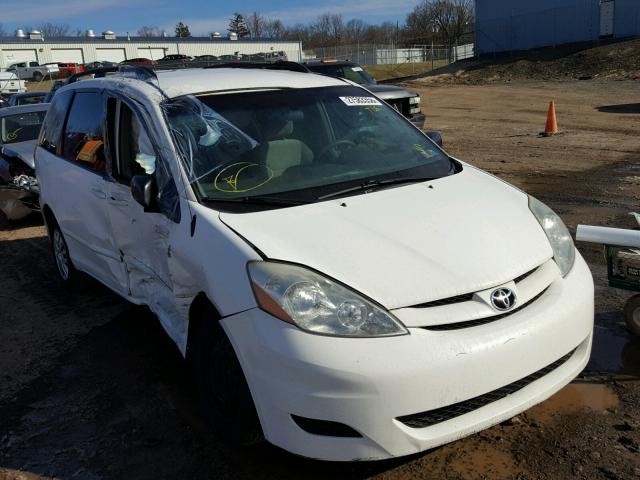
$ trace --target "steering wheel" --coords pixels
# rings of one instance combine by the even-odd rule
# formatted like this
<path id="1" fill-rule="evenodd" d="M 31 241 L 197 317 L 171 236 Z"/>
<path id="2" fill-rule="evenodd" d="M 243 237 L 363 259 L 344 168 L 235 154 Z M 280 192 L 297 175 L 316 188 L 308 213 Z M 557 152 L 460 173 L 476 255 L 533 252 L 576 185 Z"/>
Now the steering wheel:
<path id="1" fill-rule="evenodd" d="M 315 160 L 320 160 L 325 156 L 330 153 L 334 159 L 338 158 L 342 150 L 346 149 L 346 147 L 353 148 L 357 146 L 357 144 L 350 140 L 343 140 L 345 139 L 335 141 L 324 147 L 317 156 Z"/>

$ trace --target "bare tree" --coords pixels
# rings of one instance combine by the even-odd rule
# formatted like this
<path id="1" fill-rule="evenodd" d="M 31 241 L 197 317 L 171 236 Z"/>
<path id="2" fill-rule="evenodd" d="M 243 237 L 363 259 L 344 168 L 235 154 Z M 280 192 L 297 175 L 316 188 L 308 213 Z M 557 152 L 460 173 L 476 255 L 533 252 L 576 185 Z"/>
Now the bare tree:
<path id="1" fill-rule="evenodd" d="M 164 30 L 156 26 L 143 26 L 138 29 L 137 34 L 140 37 L 150 38 L 155 37 L 161 37 L 165 34 Z"/>
<path id="2" fill-rule="evenodd" d="M 334 15 L 330 15 L 329 22 L 329 33 L 332 40 L 335 45 L 340 44 L 343 39 L 344 33 L 344 23 L 342 15 L 332 14 Z"/>
<path id="3" fill-rule="evenodd" d="M 46 22 L 35 27 L 29 26 L 23 27 L 25 32 L 29 32 L 35 29 L 40 31 L 45 38 L 50 37 L 60 37 L 67 36 L 70 31 L 70 26 L 67 24 L 55 24 L 50 22 Z"/>
<path id="4" fill-rule="evenodd" d="M 264 24 L 264 36 L 271 39 L 278 40 L 283 39 L 286 34 L 286 29 L 284 25 L 281 20 L 277 19 L 267 19 Z"/>
<path id="5" fill-rule="evenodd" d="M 266 21 L 265 17 L 254 11 L 252 14 L 246 16 L 246 22 L 250 37 L 255 39 L 256 38 L 262 38 L 264 35 Z"/>
<path id="6" fill-rule="evenodd" d="M 474 6 L 472 0 L 422 0 L 407 17 L 407 32 L 413 41 L 436 40 L 450 45 L 456 43 L 461 36 L 465 33 L 473 22 L 474 16 Z"/>
<path id="7" fill-rule="evenodd" d="M 371 25 L 366 29 L 364 37 L 365 43 L 378 44 L 390 44 L 395 42 L 396 38 L 397 28 L 396 24 L 389 22 L 384 22 L 379 25 Z"/>
<path id="8" fill-rule="evenodd" d="M 359 19 L 350 19 L 346 24 L 344 28 L 344 38 L 346 42 L 351 44 L 360 42 L 363 39 L 368 26 L 365 22 Z"/>

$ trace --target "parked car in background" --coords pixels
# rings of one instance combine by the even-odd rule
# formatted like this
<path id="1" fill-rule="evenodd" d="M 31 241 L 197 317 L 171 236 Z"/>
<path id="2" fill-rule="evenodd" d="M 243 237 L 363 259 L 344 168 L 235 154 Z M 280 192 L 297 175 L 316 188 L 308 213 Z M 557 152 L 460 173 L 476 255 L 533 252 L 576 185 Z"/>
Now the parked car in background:
<path id="1" fill-rule="evenodd" d="M 199 55 L 201 56 L 196 56 L 194 57 L 194 61 L 199 62 L 197 61 L 206 62 L 215 62 L 219 60 L 219 57 L 218 57 L 214 55 Z"/>
<path id="2" fill-rule="evenodd" d="M 74 63 L 58 63 L 59 73 L 58 78 L 66 78 L 71 75 L 84 72 L 84 66 L 80 64 Z"/>
<path id="3" fill-rule="evenodd" d="M 20 80 L 16 75 L 15 71 L 4 71 L 0 73 L 0 95 L 9 95 L 13 94 L 26 92 L 27 84 L 27 80 Z"/>
<path id="4" fill-rule="evenodd" d="M 181 54 L 170 54 L 158 60 L 159 63 L 174 62 L 182 62 L 189 61 L 193 60 L 193 57 L 187 55 Z"/>
<path id="5" fill-rule="evenodd" d="M 0 95 L 0 108 L 5 108 L 9 106 L 10 106 L 8 100 L 4 96 Z"/>
<path id="6" fill-rule="evenodd" d="M 122 65 L 146 66 L 158 65 L 157 61 L 146 58 L 134 58 L 126 60 L 125 60 L 119 63 Z"/>
<path id="7" fill-rule="evenodd" d="M 52 101 L 35 154 L 42 209 L 60 282 L 68 289 L 85 271 L 131 302 L 149 306 L 184 356 L 196 379 L 202 412 L 223 441 L 241 446 L 265 439 L 291 452 L 317 459 L 346 461 L 394 458 L 434 448 L 504 421 L 553 395 L 579 374 L 589 360 L 593 336 L 594 288 L 591 274 L 560 217 L 536 198 L 477 168 L 453 158 L 368 89 L 339 78 L 259 65 L 259 71 L 240 63 L 236 68 L 179 69 L 155 72 L 123 70 L 116 75 L 76 82 L 61 88 Z"/>
<path id="8" fill-rule="evenodd" d="M 218 60 L 222 62 L 229 62 L 240 61 L 242 58 L 242 56 L 238 54 L 226 54 L 224 55 L 218 56 Z"/>
<path id="9" fill-rule="evenodd" d="M 40 65 L 38 62 L 33 61 L 29 62 L 21 62 L 10 65 L 6 70 L 8 72 L 14 72 L 20 80 L 31 79 L 35 81 L 40 81 L 44 78 L 56 78 L 59 73 L 59 69 L 57 64 Z"/>
<path id="10" fill-rule="evenodd" d="M 305 63 L 306 67 L 313 72 L 349 80 L 363 86 L 380 98 L 384 100 L 408 119 L 419 128 L 423 128 L 425 120 L 425 116 L 422 112 L 420 95 L 398 86 L 383 84 L 379 84 L 357 63 L 348 61 L 326 60 L 314 61 Z"/>
<path id="11" fill-rule="evenodd" d="M 27 92 L 25 93 L 19 93 L 14 95 L 10 97 L 8 102 L 10 106 L 27 105 L 34 104 L 43 103 L 45 99 L 48 92 Z"/>
<path id="12" fill-rule="evenodd" d="M 84 70 L 90 70 L 98 68 L 114 67 L 118 65 L 118 63 L 109 61 L 95 61 L 88 63 L 84 64 Z"/>
<path id="13" fill-rule="evenodd" d="M 39 191 L 34 168 L 34 152 L 42 124 L 49 105 L 42 103 L 35 105 L 16 106 L 0 109 L 0 211 L 10 220 L 18 220 L 39 209 L 38 197 Z"/>

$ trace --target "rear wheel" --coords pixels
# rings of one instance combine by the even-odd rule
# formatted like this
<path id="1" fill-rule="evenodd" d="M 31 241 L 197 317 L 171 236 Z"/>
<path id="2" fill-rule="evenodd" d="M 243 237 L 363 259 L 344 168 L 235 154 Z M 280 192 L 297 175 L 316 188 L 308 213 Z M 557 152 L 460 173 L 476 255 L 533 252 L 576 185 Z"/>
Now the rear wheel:
<path id="1" fill-rule="evenodd" d="M 635 295 L 626 302 L 624 309 L 624 317 L 627 327 L 632 333 L 636 335 L 640 335 L 640 295 Z"/>
<path id="2" fill-rule="evenodd" d="M 33 73 L 33 80 L 38 82 L 42 80 L 43 79 L 43 75 L 41 72 L 37 71 Z"/>
<path id="3" fill-rule="evenodd" d="M 74 287 L 78 272 L 72 264 L 67 245 L 63 235 L 57 223 L 53 223 L 51 226 L 51 239 L 53 256 L 59 278 L 61 282 L 66 288 L 70 290 Z"/>
<path id="4" fill-rule="evenodd" d="M 197 322 L 199 326 L 193 333 L 195 335 L 191 360 L 198 388 L 200 407 L 204 416 L 212 427 L 215 434 L 225 444 L 236 447 L 252 445 L 263 440 L 263 434 L 253 400 L 242 369 L 231 343 L 219 322 L 214 308 L 209 304 L 199 309 Z"/>

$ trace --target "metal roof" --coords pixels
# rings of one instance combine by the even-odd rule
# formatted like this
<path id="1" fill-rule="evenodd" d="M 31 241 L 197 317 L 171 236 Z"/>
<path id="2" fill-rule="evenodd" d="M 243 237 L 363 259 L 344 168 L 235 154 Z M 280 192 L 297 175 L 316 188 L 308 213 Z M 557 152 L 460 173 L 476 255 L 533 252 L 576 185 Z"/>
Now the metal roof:
<path id="1" fill-rule="evenodd" d="M 300 40 L 243 39 L 233 40 L 226 38 L 196 37 L 145 37 L 121 35 L 113 39 L 106 39 L 100 36 L 92 37 L 81 36 L 75 37 L 46 37 L 42 40 L 25 38 L 20 38 L 13 36 L 0 36 L 0 44 L 103 44 L 126 43 L 161 44 L 174 43 L 227 43 L 231 44 L 254 43 L 268 43 L 272 44 L 301 43 Z"/>

